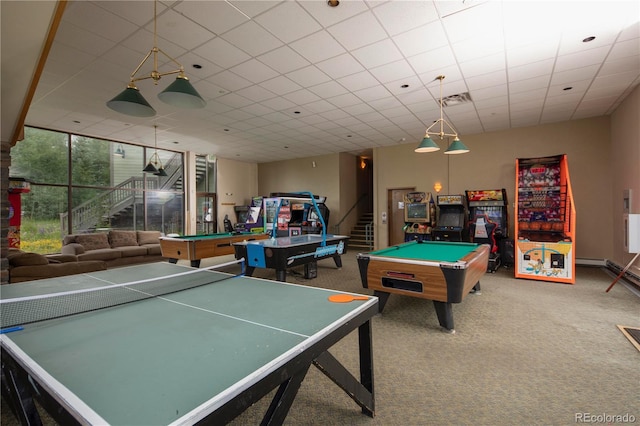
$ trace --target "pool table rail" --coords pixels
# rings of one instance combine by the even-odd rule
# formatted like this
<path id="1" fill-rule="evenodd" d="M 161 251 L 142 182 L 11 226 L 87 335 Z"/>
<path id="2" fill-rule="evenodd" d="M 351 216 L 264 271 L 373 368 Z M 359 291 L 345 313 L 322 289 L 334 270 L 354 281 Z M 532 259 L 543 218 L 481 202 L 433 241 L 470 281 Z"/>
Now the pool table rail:
<path id="1" fill-rule="evenodd" d="M 270 238 L 265 234 L 246 233 L 240 234 L 231 233 L 227 234 L 218 234 L 175 237 L 160 237 L 160 243 L 163 257 L 168 258 L 170 263 L 177 263 L 178 260 L 187 260 L 191 262 L 191 266 L 198 268 L 202 259 L 234 254 L 234 249 L 233 244 L 237 242 L 258 240 Z"/>

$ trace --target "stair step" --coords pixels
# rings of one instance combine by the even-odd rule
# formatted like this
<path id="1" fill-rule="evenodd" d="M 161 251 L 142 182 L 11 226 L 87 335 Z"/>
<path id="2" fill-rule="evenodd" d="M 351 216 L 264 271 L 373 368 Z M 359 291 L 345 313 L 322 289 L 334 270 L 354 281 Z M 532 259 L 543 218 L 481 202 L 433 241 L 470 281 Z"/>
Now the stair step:
<path id="1" fill-rule="evenodd" d="M 373 213 L 366 213 L 361 216 L 358 221 L 353 227 L 350 234 L 349 247 L 352 250 L 362 252 L 366 252 L 373 249 L 373 245 L 372 241 L 368 240 L 367 237 L 373 239 L 373 229 L 369 226 L 373 221 Z"/>

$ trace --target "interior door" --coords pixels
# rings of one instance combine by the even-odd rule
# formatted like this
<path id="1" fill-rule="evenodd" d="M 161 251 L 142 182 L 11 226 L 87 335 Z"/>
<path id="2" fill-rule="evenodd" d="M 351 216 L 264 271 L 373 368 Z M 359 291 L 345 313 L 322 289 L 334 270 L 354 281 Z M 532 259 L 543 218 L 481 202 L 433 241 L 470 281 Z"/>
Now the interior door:
<path id="1" fill-rule="evenodd" d="M 389 246 L 403 243 L 405 237 L 403 228 L 405 223 L 404 206 L 404 198 L 405 194 L 415 191 L 415 187 L 410 188 L 406 188 L 388 189 L 388 209 L 387 209 L 389 216 L 388 224 Z"/>

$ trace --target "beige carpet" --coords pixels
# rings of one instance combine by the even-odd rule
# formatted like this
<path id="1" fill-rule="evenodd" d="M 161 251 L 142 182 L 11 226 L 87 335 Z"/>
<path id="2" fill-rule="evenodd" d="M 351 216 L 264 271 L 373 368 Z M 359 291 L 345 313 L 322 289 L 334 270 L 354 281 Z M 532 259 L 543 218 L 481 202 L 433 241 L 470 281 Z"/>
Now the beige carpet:
<path id="1" fill-rule="evenodd" d="M 481 295 L 470 295 L 453 307 L 456 334 L 442 333 L 431 301 L 391 295 L 383 313 L 373 318 L 376 416 L 372 419 L 361 414 L 358 406 L 327 378 L 314 368 L 309 371 L 285 424 L 296 425 L 570 425 L 586 413 L 612 416 L 629 414 L 640 422 L 640 354 L 617 328 L 617 324 L 640 325 L 640 299 L 619 282 L 609 293 L 604 293 L 612 280 L 611 276 L 599 268 L 577 267 L 577 283 L 572 285 L 513 279 L 513 270 L 503 269 L 483 277 Z M 343 269 L 337 270 L 331 260 L 322 260 L 318 266 L 318 279 L 304 280 L 301 267 L 288 275 L 289 282 L 367 293 L 361 286 L 355 253 L 349 253 L 343 257 Z M 357 336 L 354 332 L 330 350 L 352 372 L 357 372 Z M 258 425 L 269 401 L 266 397 L 234 421 L 234 425 Z M 14 425 L 15 421 L 3 403 L 2 425 Z M 274 279 L 273 271 L 259 271 L 256 275 Z M 220 263 L 230 259 L 226 257 L 202 263 Z"/>

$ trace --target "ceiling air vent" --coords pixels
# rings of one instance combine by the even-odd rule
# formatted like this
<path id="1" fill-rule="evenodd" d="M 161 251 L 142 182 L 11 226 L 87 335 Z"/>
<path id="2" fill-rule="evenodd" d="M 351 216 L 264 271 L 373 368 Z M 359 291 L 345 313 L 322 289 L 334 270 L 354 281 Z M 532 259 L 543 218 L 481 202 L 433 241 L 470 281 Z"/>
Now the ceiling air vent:
<path id="1" fill-rule="evenodd" d="M 452 95 L 442 98 L 442 103 L 443 107 L 448 107 L 471 102 L 471 95 L 467 92 L 458 94 Z"/>

